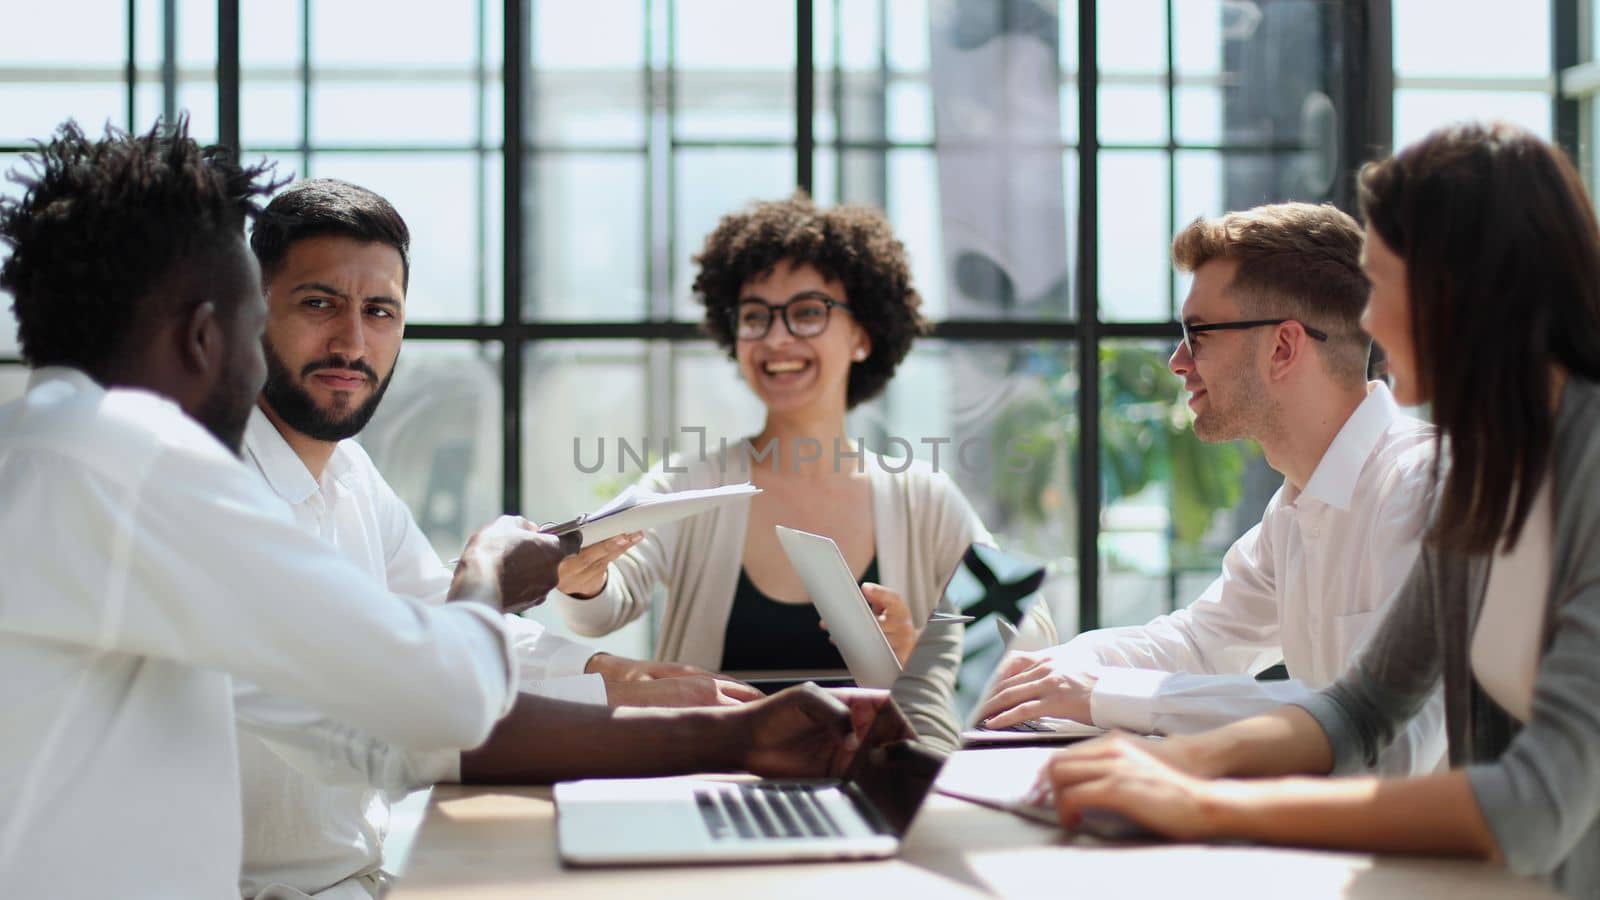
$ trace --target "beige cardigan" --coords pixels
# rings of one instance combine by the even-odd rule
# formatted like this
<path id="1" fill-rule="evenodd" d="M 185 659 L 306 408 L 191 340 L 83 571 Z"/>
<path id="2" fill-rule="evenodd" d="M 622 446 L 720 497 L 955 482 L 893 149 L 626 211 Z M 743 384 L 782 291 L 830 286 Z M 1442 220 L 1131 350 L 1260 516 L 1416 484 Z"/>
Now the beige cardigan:
<path id="1" fill-rule="evenodd" d="M 607 584 L 600 594 L 585 601 L 552 591 L 553 600 L 574 632 L 589 636 L 604 636 L 648 612 L 655 584 L 665 584 L 655 657 L 716 670 L 722 661 L 724 637 L 741 566 L 749 505 L 745 500 L 654 530 L 609 567 Z M 902 595 L 916 621 L 925 621 L 942 599 L 944 586 L 972 543 L 994 544 L 990 534 L 952 480 L 922 462 L 868 453 L 863 462 L 871 487 L 879 581 Z M 950 710 L 955 674 L 961 660 L 961 628 L 942 625 L 918 645 L 893 693 L 920 736 L 956 747 L 959 729 Z M 652 491 L 678 491 L 749 481 L 751 457 L 744 442 L 700 461 L 675 457 L 644 475 L 639 485 Z"/>

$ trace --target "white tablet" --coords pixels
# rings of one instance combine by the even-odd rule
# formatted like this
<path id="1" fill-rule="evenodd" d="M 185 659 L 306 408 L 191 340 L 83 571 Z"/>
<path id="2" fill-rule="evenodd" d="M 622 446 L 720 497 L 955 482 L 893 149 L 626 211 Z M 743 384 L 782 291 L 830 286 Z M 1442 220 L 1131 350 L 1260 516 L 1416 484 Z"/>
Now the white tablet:
<path id="1" fill-rule="evenodd" d="M 841 552 L 831 538 L 777 525 L 777 537 L 829 629 L 830 634 L 858 686 L 876 689 L 890 689 L 901 672 L 901 666 Z"/>

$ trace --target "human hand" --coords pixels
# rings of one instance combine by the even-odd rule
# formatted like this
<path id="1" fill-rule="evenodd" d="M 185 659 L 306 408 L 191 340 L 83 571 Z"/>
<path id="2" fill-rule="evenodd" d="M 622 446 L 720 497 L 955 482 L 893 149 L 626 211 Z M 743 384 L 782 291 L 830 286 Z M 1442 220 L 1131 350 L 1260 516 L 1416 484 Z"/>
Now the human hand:
<path id="1" fill-rule="evenodd" d="M 447 601 L 472 599 L 488 603 L 507 613 L 514 613 L 541 602 L 558 581 L 557 570 L 562 559 L 577 550 L 580 539 L 575 533 L 559 537 L 542 533 L 530 522 L 517 516 L 503 516 L 473 534 L 467 541 L 447 595 Z"/>
<path id="2" fill-rule="evenodd" d="M 765 696 L 758 690 L 742 682 L 707 673 L 625 681 L 606 681 L 607 702 L 612 706 L 689 707 L 718 706 L 734 706 L 761 699 Z"/>
<path id="3" fill-rule="evenodd" d="M 863 594 L 878 620 L 881 629 L 902 666 L 908 661 L 917 644 L 921 631 L 914 623 L 911 613 L 904 599 L 897 592 L 878 584 L 868 582 L 861 585 Z"/>
<path id="4" fill-rule="evenodd" d="M 588 599 L 599 594 L 605 588 L 609 564 L 643 539 L 643 532 L 632 532 L 607 539 L 593 544 L 562 560 L 559 569 L 558 591 L 578 599 Z"/>
<path id="5" fill-rule="evenodd" d="M 1202 840 L 1215 836 L 1216 783 L 1190 775 L 1163 758 L 1157 742 L 1119 733 L 1068 747 L 1052 755 L 1041 772 L 1032 799 L 1048 798 L 1064 828 L 1075 829 L 1099 818 L 1103 823 L 1108 813 L 1155 833 L 1186 841 Z"/>
<path id="6" fill-rule="evenodd" d="M 861 586 L 862 593 L 897 659 L 903 667 L 914 650 L 921 632 L 913 623 L 909 608 L 902 597 L 895 591 L 870 582 L 863 582 Z M 830 627 L 824 619 L 818 622 L 825 632 Z"/>
<path id="7" fill-rule="evenodd" d="M 1012 652 L 1002 661 L 998 678 L 983 706 L 980 719 L 987 728 L 999 729 L 1044 716 L 1069 719 L 1092 725 L 1090 698 L 1097 677 L 1085 667 L 1047 653 Z"/>
<path id="8" fill-rule="evenodd" d="M 585 666 L 584 672 L 599 674 L 608 682 L 644 681 L 653 679 L 697 675 L 712 676 L 716 674 L 686 663 L 642 660 L 619 656 L 601 651 L 592 655 Z"/>
<path id="9" fill-rule="evenodd" d="M 746 723 L 745 753 L 741 769 L 769 777 L 817 777 L 842 775 L 849 767 L 868 732 L 874 725 L 898 733 L 899 739 L 912 740 L 916 736 L 897 710 L 890 705 L 888 692 L 857 689 L 825 691 L 810 683 L 787 689 L 764 700 L 744 706 L 738 713 Z M 879 721 L 880 716 L 892 716 L 892 720 Z"/>

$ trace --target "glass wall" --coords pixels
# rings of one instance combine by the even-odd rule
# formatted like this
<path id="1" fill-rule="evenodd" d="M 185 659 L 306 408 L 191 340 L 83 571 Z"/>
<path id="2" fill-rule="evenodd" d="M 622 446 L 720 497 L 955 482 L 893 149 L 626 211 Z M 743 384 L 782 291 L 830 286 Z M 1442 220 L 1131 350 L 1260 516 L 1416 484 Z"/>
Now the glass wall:
<path id="1" fill-rule="evenodd" d="M 1192 599 L 1280 481 L 1247 445 L 1204 446 L 1192 438 L 1178 380 L 1165 370 L 1187 284 L 1166 259 L 1171 235 L 1193 217 L 1287 198 L 1345 202 L 1366 102 L 1352 85 L 1370 61 L 1363 30 L 1375 5 L 1325 0 L 813 0 L 803 4 L 736 0 L 463 0 L 447 15 L 422 0 L 239 0 L 241 142 L 246 155 L 276 160 L 283 175 L 344 177 L 390 197 L 414 231 L 407 339 L 397 379 L 363 441 L 446 558 L 474 527 L 505 507 L 544 521 L 593 506 L 639 474 L 616 454 L 620 438 L 658 459 L 688 427 L 735 439 L 759 428 L 760 409 L 725 356 L 698 334 L 692 257 L 721 214 L 805 186 L 822 202 L 863 202 L 883 207 L 905 245 L 937 334 L 917 346 L 886 394 L 852 414 L 850 427 L 877 447 L 900 446 L 950 472 L 1004 544 L 1079 574 L 1083 618 L 1105 624 L 1135 623 Z M 33 13 L 42 25 L 0 37 L 1 166 L 64 116 L 148 127 L 163 111 L 189 110 L 201 137 L 218 136 L 217 6 L 204 0 L 131 1 L 109 18 L 97 2 Z M 1394 0 L 1397 138 L 1456 108 L 1549 120 L 1548 20 L 1442 12 L 1423 0 Z M 0 338 L 0 398 L 21 390 L 10 319 Z M 644 621 L 606 646 L 647 653 L 651 624 Z M 1516 51 L 1478 52 L 1479 21 Z M 504 127 L 508 98 L 523 111 L 519 129 Z M 1462 33 L 1450 41 L 1428 30 L 1445 19 Z M 84 21 L 68 42 L 49 22 Z"/>

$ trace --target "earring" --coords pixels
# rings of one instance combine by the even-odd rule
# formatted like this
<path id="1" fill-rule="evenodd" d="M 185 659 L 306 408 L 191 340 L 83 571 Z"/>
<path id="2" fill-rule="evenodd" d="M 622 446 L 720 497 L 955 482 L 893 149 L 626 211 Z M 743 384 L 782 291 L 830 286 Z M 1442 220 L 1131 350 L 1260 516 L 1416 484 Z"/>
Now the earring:
<path id="1" fill-rule="evenodd" d="M 853 361 L 858 362 L 864 361 L 867 356 L 867 352 L 861 348 L 857 348 L 854 352 L 852 356 Z"/>

